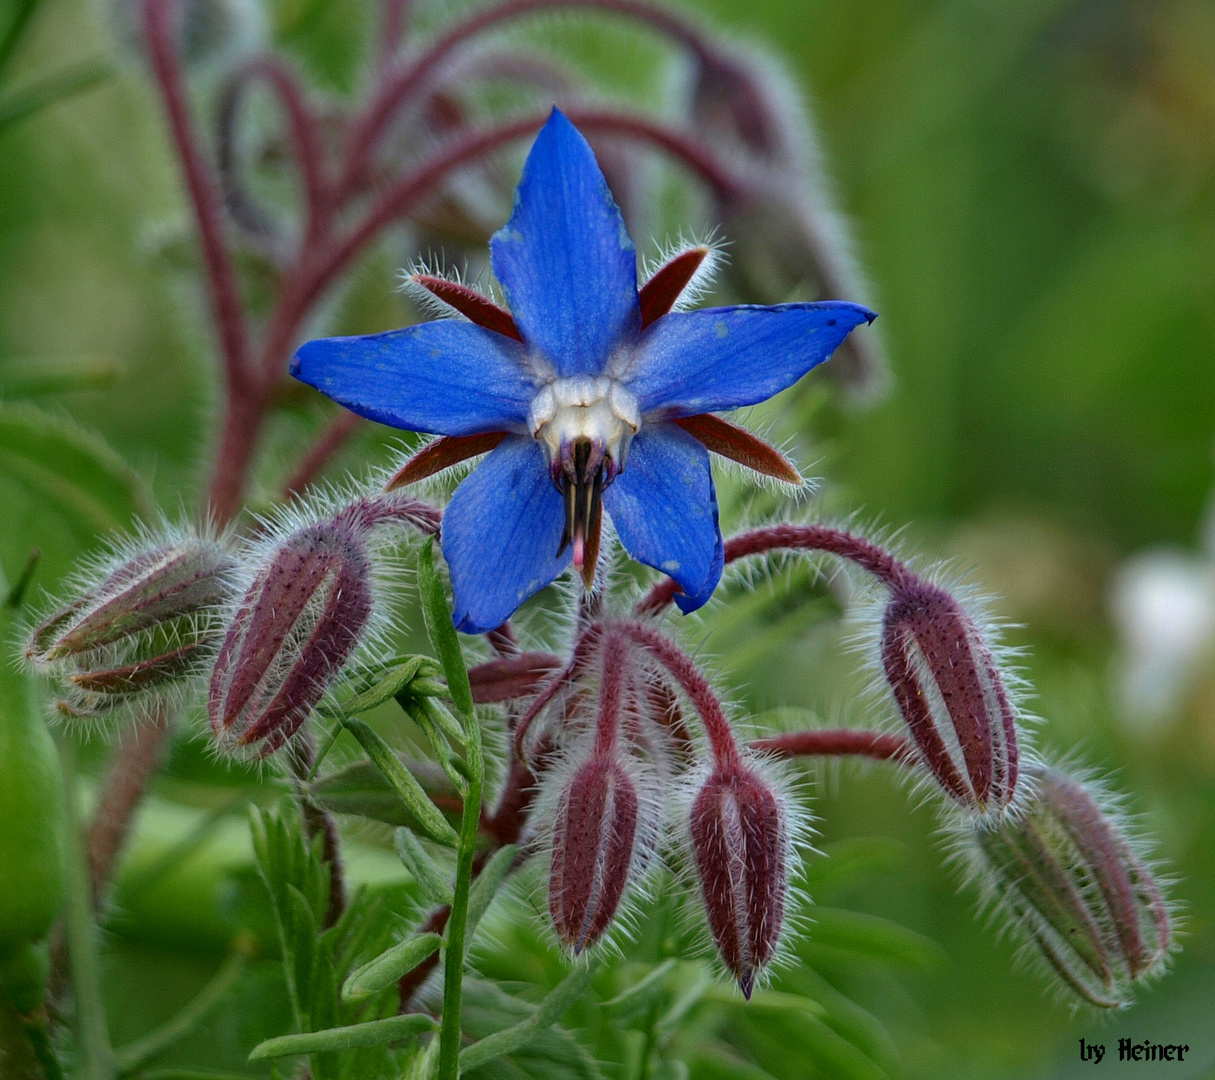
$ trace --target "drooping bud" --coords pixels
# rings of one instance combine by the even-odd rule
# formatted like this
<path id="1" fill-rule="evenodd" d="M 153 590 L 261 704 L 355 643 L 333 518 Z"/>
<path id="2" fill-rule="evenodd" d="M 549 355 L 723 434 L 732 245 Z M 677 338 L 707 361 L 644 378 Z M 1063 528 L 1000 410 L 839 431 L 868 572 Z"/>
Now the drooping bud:
<path id="1" fill-rule="evenodd" d="M 957 824 L 962 852 L 972 876 L 980 882 L 988 902 L 1008 915 L 1017 929 L 1070 991 L 1090 1004 L 1106 1009 L 1131 1005 L 1133 984 L 1162 971 L 1172 943 L 1171 915 L 1159 884 L 1115 815 L 1101 805 L 1107 800 L 1097 788 L 1056 768 L 1035 765 L 1026 776 L 1036 791 L 1023 817 L 1007 818 L 994 828 L 978 824 Z"/>
<path id="2" fill-rule="evenodd" d="M 925 765 L 942 789 L 962 806 L 975 812 L 1001 812 L 1011 804 L 1017 788 L 1019 756 L 1014 706 L 993 655 L 974 622 L 954 597 L 938 586 L 913 578 L 896 582 L 884 616 L 880 649 L 882 666 L 900 712 Z"/>
<path id="3" fill-rule="evenodd" d="M 781 804 L 767 783 L 755 772 L 737 763 L 716 770 L 704 783 L 692 804 L 689 825 L 694 856 L 708 922 L 724 965 L 733 973 L 745 997 L 750 998 L 757 974 L 774 954 L 782 927 L 787 891 L 788 834 Z"/>
<path id="4" fill-rule="evenodd" d="M 573 772 L 561 796 L 554 831 L 548 902 L 555 929 L 562 941 L 577 953 L 595 943 L 607 929 L 621 902 L 633 866 L 640 813 L 638 790 L 621 763 L 613 756 L 597 755 Z"/>
<path id="5" fill-rule="evenodd" d="M 341 515 L 300 529 L 277 543 L 257 573 L 224 636 L 211 678 L 208 704 L 209 720 L 222 748 L 230 750 L 260 744 L 261 755 L 271 753 L 292 736 L 340 674 L 364 634 L 372 615 L 371 562 L 362 531 L 349 515 Z"/>
<path id="6" fill-rule="evenodd" d="M 117 565 L 95 588 L 49 615 L 32 632 L 26 656 L 38 665 L 79 658 L 108 646 L 129 646 L 138 634 L 156 628 L 167 635 L 185 630 L 188 620 L 213 609 L 228 600 L 234 559 L 221 545 L 212 541 L 193 538 L 181 542 L 156 546 L 134 554 Z"/>
<path id="7" fill-rule="evenodd" d="M 61 679 L 67 694 L 59 704 L 60 713 L 70 716 L 98 716 L 147 692 L 164 690 L 195 673 L 201 658 L 218 636 L 217 614 L 232 596 L 235 559 L 222 543 L 204 537 L 184 536 L 117 557 L 102 580 L 47 616 L 32 632 L 26 645 L 26 659 Z"/>

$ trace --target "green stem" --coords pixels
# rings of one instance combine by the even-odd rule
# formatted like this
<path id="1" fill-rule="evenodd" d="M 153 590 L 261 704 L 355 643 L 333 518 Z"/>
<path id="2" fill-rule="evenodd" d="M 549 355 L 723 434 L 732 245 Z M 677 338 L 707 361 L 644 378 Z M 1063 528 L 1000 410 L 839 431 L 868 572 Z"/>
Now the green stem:
<path id="1" fill-rule="evenodd" d="M 206 1015 L 233 987 L 245 969 L 249 950 L 241 947 L 226 959 L 217 972 L 201 991 L 174 1017 L 142 1038 L 117 1051 L 116 1058 L 119 1073 L 124 1076 L 137 1071 L 192 1032 Z"/>
<path id="2" fill-rule="evenodd" d="M 438 1080 L 458 1080 L 461 1044 L 461 1012 L 463 965 L 465 955 L 469 897 L 473 862 L 481 811 L 483 775 L 483 763 L 480 731 L 475 716 L 464 716 L 467 736 L 467 761 L 470 777 L 463 807 L 453 900 L 446 935 L 447 944 L 444 955 L 444 993 L 440 1040 Z"/>
<path id="3" fill-rule="evenodd" d="M 109 1038 L 97 956 L 90 876 L 86 861 L 78 810 L 75 768 L 75 748 L 67 738 L 58 741 L 64 780 L 67 887 L 65 918 L 73 988 L 76 1006 L 77 1077 L 81 1080 L 114 1080 L 115 1062 Z"/>

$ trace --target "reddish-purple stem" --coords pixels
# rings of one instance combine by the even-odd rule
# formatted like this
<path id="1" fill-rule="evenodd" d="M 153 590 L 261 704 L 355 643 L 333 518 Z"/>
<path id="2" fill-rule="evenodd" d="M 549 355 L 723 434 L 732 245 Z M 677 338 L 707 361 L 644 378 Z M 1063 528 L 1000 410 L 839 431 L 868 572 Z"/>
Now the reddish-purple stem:
<path id="1" fill-rule="evenodd" d="M 872 541 L 842 529 L 824 525 L 785 524 L 749 531 L 726 541 L 724 557 L 727 564 L 742 558 L 783 550 L 819 551 L 848 559 L 874 575 L 887 585 L 896 586 L 909 580 L 913 575 L 909 568 Z M 673 579 L 668 578 L 656 584 L 634 609 L 637 615 L 654 615 L 671 603 L 679 588 Z"/>
<path id="2" fill-rule="evenodd" d="M 319 241 L 328 229 L 331 207 L 331 200 L 325 176 L 324 150 L 316 118 L 293 74 L 275 58 L 263 57 L 252 62 L 242 75 L 247 78 L 261 77 L 274 88 L 286 112 L 303 191 L 307 215 L 307 230 L 304 242 L 306 248 Z"/>
<path id="3" fill-rule="evenodd" d="M 695 707 L 704 725 L 717 768 L 726 771 L 739 766 L 740 756 L 739 748 L 719 700 L 690 657 L 664 636 L 644 623 L 627 620 L 607 624 L 604 630 L 625 635 L 651 653 L 680 685 Z"/>
<path id="4" fill-rule="evenodd" d="M 410 20 L 412 0 L 383 0 L 381 11 L 379 63 L 382 69 L 387 69 L 392 64 L 400 48 L 402 39 Z"/>
<path id="5" fill-rule="evenodd" d="M 170 0 L 144 0 L 142 10 L 143 26 L 151 63 L 166 111 L 173 140 L 193 207 L 208 278 L 213 316 L 217 329 L 230 394 L 239 392 L 248 382 L 248 335 L 236 272 L 223 238 L 221 203 L 192 123 L 182 81 L 180 64 L 175 49 Z"/>
<path id="6" fill-rule="evenodd" d="M 810 756 L 863 756 L 878 760 L 901 761 L 914 761 L 915 755 L 909 742 L 900 735 L 881 732 L 849 729 L 823 729 L 795 732 L 762 738 L 751 742 L 749 748 L 783 757 Z"/>
<path id="7" fill-rule="evenodd" d="M 627 672 L 628 659 L 624 641 L 617 635 L 609 635 L 605 641 L 601 661 L 599 706 L 594 751 L 596 756 L 607 756 L 613 752 L 620 723 Z"/>
<path id="8" fill-rule="evenodd" d="M 514 756 L 525 762 L 524 744 L 530 726 L 539 715 L 568 684 L 579 675 L 589 661 L 600 640 L 601 626 L 594 625 L 583 632 L 576 641 L 569 660 L 563 668 L 550 678 L 538 695 L 532 701 L 516 727 L 514 737 Z"/>
<path id="9" fill-rule="evenodd" d="M 693 25 L 669 11 L 638 0 L 509 0 L 481 12 L 448 30 L 411 64 L 398 71 L 386 73 L 373 101 L 351 133 L 343 174 L 337 186 L 340 198 L 347 198 L 361 182 L 367 169 L 369 155 L 397 111 L 418 92 L 449 56 L 471 38 L 505 21 L 525 15 L 553 8 L 597 8 L 638 19 L 667 34 L 701 56 L 707 55 L 708 49 L 701 35 Z"/>

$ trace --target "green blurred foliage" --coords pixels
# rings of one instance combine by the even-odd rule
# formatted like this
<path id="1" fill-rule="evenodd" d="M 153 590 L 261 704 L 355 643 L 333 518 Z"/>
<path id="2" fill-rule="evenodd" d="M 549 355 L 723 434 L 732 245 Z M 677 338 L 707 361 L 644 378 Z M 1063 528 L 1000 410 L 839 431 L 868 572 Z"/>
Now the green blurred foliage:
<path id="1" fill-rule="evenodd" d="M 813 103 L 841 203 L 852 219 L 895 370 L 891 393 L 867 411 L 840 405 L 811 390 L 764 413 L 827 478 L 827 504 L 908 527 L 907 544 L 931 557 L 954 558 L 999 598 L 996 613 L 1017 622 L 1047 746 L 1082 746 L 1085 759 L 1119 772 L 1176 871 L 1189 929 L 1177 968 L 1126 1017 L 1101 1027 L 1054 1004 L 981 924 L 940 865 L 931 816 L 883 769 L 825 768 L 812 775 L 824 860 L 812 856 L 807 887 L 823 910 L 774 989 L 822 1006 L 804 1015 L 695 1002 L 661 1028 L 695 971 L 681 972 L 644 1004 L 650 1026 L 614 1032 L 611 1003 L 628 985 L 623 967 L 604 973 L 577 1021 L 604 1056 L 638 1061 L 643 1039 L 667 1039 L 699 1077 L 793 1078 L 843 1075 L 1000 1080 L 1079 1075 L 1078 1037 L 1114 1046 L 1121 1035 L 1191 1043 L 1196 1064 L 1173 1077 L 1215 1076 L 1215 846 L 1215 675 L 1202 680 L 1177 715 L 1147 734 L 1122 722 L 1110 685 L 1118 650 L 1105 605 L 1110 573 L 1126 554 L 1157 544 L 1195 547 L 1211 497 L 1215 393 L 1215 8 L 1205 0 L 701 0 L 730 34 L 755 39 L 783 57 Z M 168 510 L 196 504 L 215 405 L 214 350 L 176 168 L 139 57 L 117 44 L 111 14 L 123 0 L 41 0 L 23 43 L 0 71 L 0 103 L 103 59 L 113 72 L 0 127 L 0 394 L 15 431 L 32 395 L 56 420 L 36 436 L 76 449 L 98 431 Z M 237 928 L 258 923 L 265 948 L 275 949 L 247 843 L 224 808 L 233 790 L 262 799 L 252 771 L 218 769 L 197 743 L 179 742 L 157 789 L 171 809 L 151 807 L 128 867 L 105 978 L 117 1043 L 149 1032 L 207 981 Z M 841 594 L 804 574 L 792 580 L 794 603 L 761 584 L 711 623 L 708 643 L 755 714 L 786 704 L 863 721 L 865 677 L 840 641 Z M 91 524 L 81 525 L 78 497 L 38 488 L 33 440 L 0 446 L 0 563 L 14 576 L 33 545 L 44 550 L 37 584 L 51 590 L 85 550 L 101 514 L 118 520 L 140 506 L 141 485 L 113 466 L 95 482 Z M 352 0 L 278 0 L 267 7 L 264 32 L 340 102 L 356 92 L 372 9 Z M 239 981 L 237 998 L 163 1062 L 243 1070 L 244 1048 L 283 1030 L 291 1012 L 278 964 L 259 960 Z M 657 47 L 614 24 L 600 33 L 568 20 L 542 26 L 544 38 L 627 95 L 654 94 Z M 475 957 L 484 975 L 518 980 L 533 1003 L 561 977 L 549 945 L 502 918 Z M 380 252 L 363 264 L 334 316 L 349 331 L 381 329 L 412 317 L 394 290 L 392 254 Z M 274 422 L 256 495 L 271 492 L 324 417 L 313 399 L 287 397 Z M 487 982 L 470 991 L 470 1006 L 493 1018 L 519 1011 Z M 190 847 L 181 807 L 215 810 L 221 825 Z M 347 466 L 382 457 L 384 434 L 367 430 L 341 459 Z M 639 950 L 652 963 L 671 955 L 659 913 Z M 0 34 L 25 5 L 9 0 L 0 9 Z M 438 22 L 446 5 L 419 4 L 422 21 Z"/>

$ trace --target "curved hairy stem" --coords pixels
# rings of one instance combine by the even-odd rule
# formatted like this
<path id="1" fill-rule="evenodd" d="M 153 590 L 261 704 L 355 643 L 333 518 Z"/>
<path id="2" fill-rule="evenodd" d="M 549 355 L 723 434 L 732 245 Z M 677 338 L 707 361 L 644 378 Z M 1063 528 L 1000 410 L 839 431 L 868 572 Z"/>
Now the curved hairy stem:
<path id="1" fill-rule="evenodd" d="M 810 551 L 831 554 L 851 561 L 875 576 L 885 584 L 898 585 L 915 576 L 906 565 L 871 540 L 840 528 L 824 525 L 783 524 L 750 531 L 731 538 L 725 543 L 725 560 L 727 564 L 742 558 L 766 554 L 775 551 Z M 656 584 L 634 609 L 637 615 L 653 615 L 665 609 L 680 589 L 673 579 L 667 578 Z"/>

